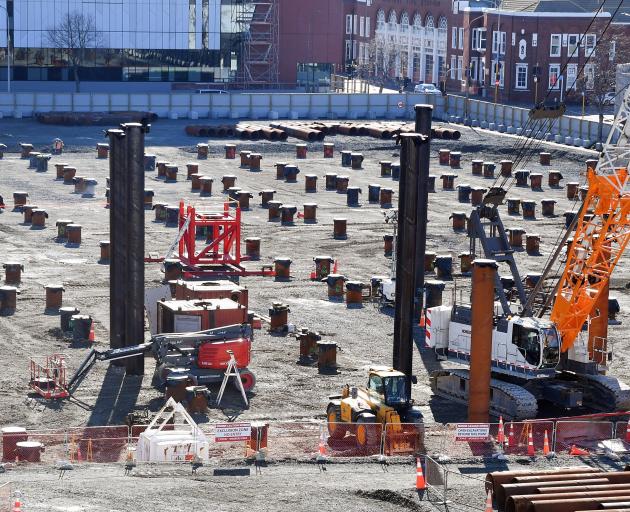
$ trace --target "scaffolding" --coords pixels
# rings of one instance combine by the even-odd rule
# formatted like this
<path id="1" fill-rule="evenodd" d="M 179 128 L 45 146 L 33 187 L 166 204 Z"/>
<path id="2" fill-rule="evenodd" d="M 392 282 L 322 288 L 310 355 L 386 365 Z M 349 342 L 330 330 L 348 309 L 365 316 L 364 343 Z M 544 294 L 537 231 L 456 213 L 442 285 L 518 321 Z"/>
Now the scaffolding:
<path id="1" fill-rule="evenodd" d="M 278 68 L 279 56 L 279 0 L 234 0 L 233 8 L 234 20 L 240 36 L 240 47 L 241 61 L 239 65 L 238 81 L 246 88 L 257 88 L 277 86 L 279 81 L 279 72 Z"/>

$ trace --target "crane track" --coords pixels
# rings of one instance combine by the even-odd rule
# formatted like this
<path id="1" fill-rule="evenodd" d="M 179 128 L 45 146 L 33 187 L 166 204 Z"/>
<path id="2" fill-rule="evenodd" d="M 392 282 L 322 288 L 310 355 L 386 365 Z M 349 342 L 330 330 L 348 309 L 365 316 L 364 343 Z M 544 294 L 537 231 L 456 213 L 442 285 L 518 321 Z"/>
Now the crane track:
<path id="1" fill-rule="evenodd" d="M 521 386 L 491 378 L 490 386 L 493 391 L 490 406 L 492 414 L 511 420 L 519 420 L 535 418 L 538 411 L 538 405 L 535 396 Z M 468 403 L 468 393 L 460 391 L 459 382 L 454 383 L 453 379 L 470 381 L 469 370 L 456 369 L 434 372 L 431 377 L 431 388 L 436 395 L 462 403 Z"/>
<path id="2" fill-rule="evenodd" d="M 625 410 L 630 410 L 630 386 L 615 378 L 602 375 L 580 375 L 581 382 L 585 387 L 590 389 L 584 391 L 584 404 L 590 408 L 607 412 Z M 603 403 L 607 407 L 602 407 Z"/>

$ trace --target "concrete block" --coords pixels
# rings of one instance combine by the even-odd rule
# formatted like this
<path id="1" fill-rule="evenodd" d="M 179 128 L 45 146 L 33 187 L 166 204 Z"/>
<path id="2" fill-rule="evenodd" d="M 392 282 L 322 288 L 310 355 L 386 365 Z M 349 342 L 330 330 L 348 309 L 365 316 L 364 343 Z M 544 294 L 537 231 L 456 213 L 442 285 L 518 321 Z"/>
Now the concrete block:
<path id="1" fill-rule="evenodd" d="M 299 119 L 299 115 L 297 111 L 290 111 L 289 114 L 289 119 L 294 120 L 295 120 Z"/>
<path id="2" fill-rule="evenodd" d="M 455 115 L 451 115 L 450 117 L 449 115 L 449 122 L 454 123 L 456 122 L 456 117 Z"/>
<path id="3" fill-rule="evenodd" d="M 175 111 L 170 111 L 169 114 L 169 119 L 173 120 L 177 120 L 179 117 L 177 112 Z"/>
<path id="4" fill-rule="evenodd" d="M 525 136 L 527 137 L 531 137 L 532 133 L 532 130 L 531 129 L 527 129 L 525 132 Z"/>
<path id="5" fill-rule="evenodd" d="M 480 126 L 483 129 L 487 129 L 488 127 L 488 123 L 485 121 L 481 121 Z"/>
<path id="6" fill-rule="evenodd" d="M 499 124 L 497 128 L 499 132 L 504 133 L 506 130 L 506 126 L 502 124 Z"/>
<path id="7" fill-rule="evenodd" d="M 490 130 L 496 130 L 496 124 L 494 122 L 490 122 L 492 123 L 489 123 L 488 128 Z"/>
<path id="8" fill-rule="evenodd" d="M 554 140 L 554 136 L 551 132 L 547 132 L 545 136 L 545 140 L 548 141 L 552 141 Z"/>
<path id="9" fill-rule="evenodd" d="M 348 112 L 347 118 L 350 119 L 354 120 L 358 119 L 358 114 L 356 111 L 352 111 L 352 110 Z"/>
<path id="10" fill-rule="evenodd" d="M 561 143 L 563 141 L 563 137 L 561 135 L 557 134 L 556 136 L 555 134 L 554 141 L 557 143 Z"/>
<path id="11" fill-rule="evenodd" d="M 275 120 L 279 119 L 279 115 L 277 111 L 269 111 L 267 115 L 268 119 L 273 120 Z"/>
<path id="12" fill-rule="evenodd" d="M 367 117 L 367 118 L 372 120 L 377 119 L 377 116 L 375 112 L 371 111 L 369 111 Z"/>
<path id="13" fill-rule="evenodd" d="M 472 119 L 471 124 L 472 127 L 479 127 L 480 125 L 479 121 L 476 119 Z"/>
<path id="14" fill-rule="evenodd" d="M 573 138 L 569 136 L 568 136 L 564 138 L 564 143 L 568 145 L 573 145 Z"/>
<path id="15" fill-rule="evenodd" d="M 589 139 L 584 139 L 583 142 L 582 147 L 587 148 L 588 148 L 592 145 L 592 141 Z"/>
<path id="16" fill-rule="evenodd" d="M 232 119 L 238 119 L 241 117 L 238 111 L 236 110 L 231 110 L 229 114 L 229 118 Z"/>
<path id="17" fill-rule="evenodd" d="M 519 126 L 516 130 L 516 134 L 520 136 L 521 134 L 522 136 L 523 131 L 524 130 L 520 127 Z"/>
<path id="18" fill-rule="evenodd" d="M 188 114 L 188 118 L 191 119 L 195 120 L 199 119 L 199 113 L 196 111 L 190 111 Z"/>
<path id="19" fill-rule="evenodd" d="M 507 129 L 507 133 L 510 134 L 514 134 L 516 130 L 515 129 L 513 126 L 508 126 Z"/>
<path id="20" fill-rule="evenodd" d="M 13 117 L 16 119 L 21 119 L 23 116 L 23 114 L 21 110 L 15 110 L 13 113 Z"/>
<path id="21" fill-rule="evenodd" d="M 583 143 L 582 139 L 578 137 L 577 137 L 573 139 L 573 145 L 577 147 L 581 147 Z"/>
<path id="22" fill-rule="evenodd" d="M 596 151 L 600 151 L 600 153 L 603 149 L 603 144 L 599 142 L 598 141 L 595 145 L 595 147 Z"/>
<path id="23" fill-rule="evenodd" d="M 462 124 L 463 120 L 464 119 L 460 116 L 456 116 L 456 120 L 455 122 L 459 124 Z"/>

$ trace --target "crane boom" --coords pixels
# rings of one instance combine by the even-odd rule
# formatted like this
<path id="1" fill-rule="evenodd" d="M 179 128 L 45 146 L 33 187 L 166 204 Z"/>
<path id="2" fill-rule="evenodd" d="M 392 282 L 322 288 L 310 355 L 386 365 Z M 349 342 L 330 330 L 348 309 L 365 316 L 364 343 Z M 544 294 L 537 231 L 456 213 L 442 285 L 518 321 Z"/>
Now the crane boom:
<path id="1" fill-rule="evenodd" d="M 621 107 L 616 117 L 596 167 L 587 169 L 588 192 L 578 218 L 572 244 L 568 252 L 565 267 L 557 289 L 551 316 L 562 338 L 561 351 L 565 352 L 572 347 L 582 327 L 594 310 L 594 306 L 610 279 L 612 273 L 630 240 L 630 190 L 628 176 L 628 169 L 630 161 L 630 125 L 627 121 L 630 116 L 630 87 L 625 93 Z"/>

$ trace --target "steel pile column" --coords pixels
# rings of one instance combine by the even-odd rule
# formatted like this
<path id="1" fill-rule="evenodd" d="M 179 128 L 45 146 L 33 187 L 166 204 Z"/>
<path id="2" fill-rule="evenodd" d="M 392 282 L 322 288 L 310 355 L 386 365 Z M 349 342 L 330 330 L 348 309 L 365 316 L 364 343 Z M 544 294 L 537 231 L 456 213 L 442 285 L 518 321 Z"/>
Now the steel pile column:
<path id="1" fill-rule="evenodd" d="M 476 423 L 489 423 L 492 343 L 495 289 L 495 281 L 498 265 L 495 260 L 487 259 L 477 259 L 473 262 L 472 279 L 471 344 L 468 415 L 469 422 Z"/>
<path id="2" fill-rule="evenodd" d="M 427 223 L 428 221 L 428 182 L 430 170 L 430 145 L 429 141 L 431 133 L 432 117 L 433 106 L 429 105 L 415 105 L 414 109 L 416 117 L 415 124 L 415 132 L 427 137 L 427 143 L 421 145 L 420 149 L 419 160 L 418 201 L 416 209 L 416 213 L 417 227 L 418 231 L 416 241 L 416 266 L 415 281 L 416 293 L 418 296 L 418 311 L 423 310 L 424 266 L 424 262 L 426 250 Z"/>
<path id="3" fill-rule="evenodd" d="M 110 273 L 110 347 L 115 348 L 136 345 L 144 342 L 144 167 L 143 163 L 145 126 L 137 123 L 121 124 L 121 129 L 109 130 L 110 148 L 110 243 L 111 252 Z M 142 355 L 125 361 L 127 374 L 141 375 L 144 373 L 144 360 Z"/>
<path id="4" fill-rule="evenodd" d="M 424 136 L 417 134 L 401 134 L 401 172 L 399 186 L 400 193 L 399 200 L 398 223 L 396 255 L 396 275 L 393 362 L 394 368 L 404 373 L 407 377 L 407 390 L 410 397 L 411 389 L 412 361 L 413 355 L 413 327 L 415 288 L 415 277 L 417 261 L 416 255 L 416 239 L 418 232 L 417 226 L 416 209 L 418 201 L 420 153 L 421 147 L 425 141 Z"/>

